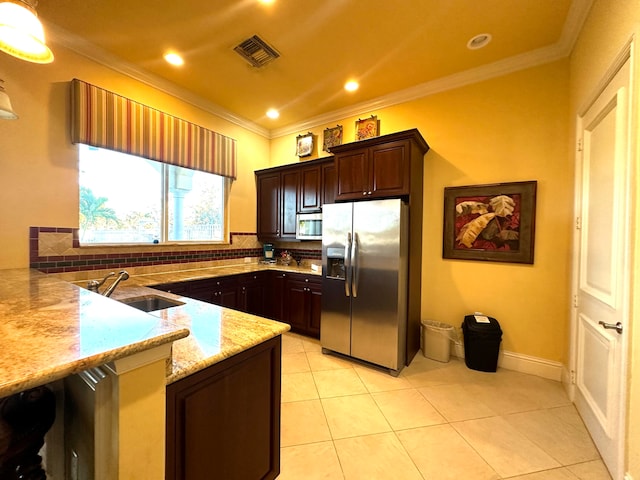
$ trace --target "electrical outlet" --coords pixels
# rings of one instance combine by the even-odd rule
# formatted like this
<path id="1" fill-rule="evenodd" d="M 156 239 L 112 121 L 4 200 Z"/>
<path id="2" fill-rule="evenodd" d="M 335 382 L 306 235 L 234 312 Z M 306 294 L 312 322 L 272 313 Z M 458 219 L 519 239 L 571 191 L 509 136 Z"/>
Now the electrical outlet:
<path id="1" fill-rule="evenodd" d="M 251 263 L 252 259 L 251 257 L 244 257 L 244 263 Z"/>

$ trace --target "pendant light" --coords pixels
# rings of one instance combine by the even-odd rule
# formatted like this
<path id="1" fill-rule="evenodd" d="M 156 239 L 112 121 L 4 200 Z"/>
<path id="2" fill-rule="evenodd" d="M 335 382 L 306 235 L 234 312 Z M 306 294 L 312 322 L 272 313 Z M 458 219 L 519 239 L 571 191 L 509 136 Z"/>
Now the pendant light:
<path id="1" fill-rule="evenodd" d="M 0 78 L 0 119 L 17 119 L 18 115 L 14 112 L 12 107 L 10 101 L 9 97 L 6 92 L 3 85 L 4 81 Z"/>
<path id="2" fill-rule="evenodd" d="M 31 0 L 0 1 L 0 50 L 23 60 L 36 63 L 49 63 L 53 61 L 53 52 L 46 46 L 42 24 L 38 19 L 35 10 L 36 0 Z"/>

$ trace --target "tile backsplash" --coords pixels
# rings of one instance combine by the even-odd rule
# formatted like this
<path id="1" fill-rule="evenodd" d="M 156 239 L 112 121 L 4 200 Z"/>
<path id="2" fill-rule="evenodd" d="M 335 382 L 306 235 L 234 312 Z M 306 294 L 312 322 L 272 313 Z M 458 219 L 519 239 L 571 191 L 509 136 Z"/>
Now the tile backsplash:
<path id="1" fill-rule="evenodd" d="M 78 279 L 91 278 L 97 274 L 96 270 L 135 269 L 135 275 L 160 271 L 207 267 L 239 263 L 248 258 L 257 262 L 263 256 L 262 245 L 255 233 L 230 233 L 230 244 L 212 245 L 203 244 L 193 245 L 161 245 L 109 246 L 80 246 L 78 238 L 78 229 L 59 227 L 30 227 L 29 233 L 30 267 L 46 273 L 68 274 L 69 279 Z M 295 256 L 318 261 L 321 257 L 321 247 L 320 242 L 291 243 L 276 245 L 276 251 L 286 249 Z"/>

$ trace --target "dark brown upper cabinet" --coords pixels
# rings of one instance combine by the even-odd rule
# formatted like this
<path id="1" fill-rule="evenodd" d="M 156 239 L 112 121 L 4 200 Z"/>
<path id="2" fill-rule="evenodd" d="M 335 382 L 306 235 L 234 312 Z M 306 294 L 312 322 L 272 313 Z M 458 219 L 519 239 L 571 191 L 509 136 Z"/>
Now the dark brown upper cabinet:
<path id="1" fill-rule="evenodd" d="M 419 176 L 419 188 L 421 189 L 424 156 L 429 147 L 418 131 L 415 129 L 332 147 L 331 151 L 334 155 L 336 174 L 336 200 L 340 201 L 361 200 L 410 196 L 417 184 L 413 177 Z"/>
<path id="2" fill-rule="evenodd" d="M 325 201 L 325 197 L 328 191 L 333 204 L 333 196 L 331 192 L 336 188 L 327 186 L 327 181 L 335 183 L 335 178 L 325 179 L 326 167 L 333 166 L 333 158 L 329 157 L 300 163 L 256 171 L 257 207 L 257 234 L 260 239 L 269 240 L 295 240 L 296 214 L 303 212 L 320 212 L 323 203 L 330 203 Z"/>

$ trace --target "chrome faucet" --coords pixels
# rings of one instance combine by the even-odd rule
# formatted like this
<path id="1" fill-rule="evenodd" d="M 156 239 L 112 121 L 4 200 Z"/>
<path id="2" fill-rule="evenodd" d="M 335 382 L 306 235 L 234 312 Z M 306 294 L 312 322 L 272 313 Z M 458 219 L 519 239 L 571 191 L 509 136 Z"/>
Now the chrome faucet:
<path id="1" fill-rule="evenodd" d="M 129 275 L 127 271 L 123 270 L 118 273 L 118 276 L 111 284 L 102 294 L 103 296 L 110 297 L 113 292 L 120 282 L 128 279 Z M 87 287 L 89 290 L 94 292 L 99 293 L 99 289 L 105 282 L 109 278 L 116 275 L 115 271 L 108 274 L 100 281 L 94 280 L 89 281 Z"/>
<path id="2" fill-rule="evenodd" d="M 94 292 L 99 293 L 99 287 L 103 285 L 107 279 L 111 277 L 116 275 L 115 271 L 110 273 L 108 274 L 100 281 L 96 280 L 92 280 L 88 282 L 87 287 L 87 289 Z"/>

